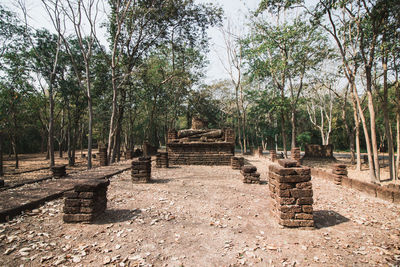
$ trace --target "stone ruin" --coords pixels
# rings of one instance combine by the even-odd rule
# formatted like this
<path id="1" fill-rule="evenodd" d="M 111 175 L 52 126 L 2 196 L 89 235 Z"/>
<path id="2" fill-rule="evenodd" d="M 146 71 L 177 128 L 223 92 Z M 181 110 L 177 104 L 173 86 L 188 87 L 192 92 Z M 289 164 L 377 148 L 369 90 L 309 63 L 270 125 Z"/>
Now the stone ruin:
<path id="1" fill-rule="evenodd" d="M 131 174 L 131 178 L 133 183 L 146 183 L 150 182 L 151 176 L 151 158 L 149 157 L 141 157 L 137 159 L 132 161 Z"/>
<path id="2" fill-rule="evenodd" d="M 169 167 L 169 163 L 168 154 L 167 152 L 159 152 L 156 156 L 156 168 L 167 168 Z"/>
<path id="3" fill-rule="evenodd" d="M 243 177 L 243 183 L 254 184 L 260 184 L 260 173 L 257 172 L 257 168 L 255 166 L 251 165 L 244 165 L 241 169 L 241 173 Z"/>
<path id="4" fill-rule="evenodd" d="M 66 170 L 66 165 L 57 165 L 52 167 L 51 166 L 51 171 L 54 178 L 59 178 L 63 177 L 67 175 Z"/>
<path id="5" fill-rule="evenodd" d="M 275 162 L 277 159 L 277 151 L 275 149 L 271 149 L 270 152 L 270 158 L 272 162 Z"/>
<path id="6" fill-rule="evenodd" d="M 74 186 L 74 190 L 64 193 L 65 199 L 63 213 L 64 211 L 63 220 L 66 223 L 91 223 L 97 217 L 106 210 L 107 204 L 107 188 L 110 183 L 108 179 L 94 179 L 92 180 L 88 180 Z"/>
<path id="7" fill-rule="evenodd" d="M 332 173 L 334 177 L 334 183 L 337 185 L 341 185 L 342 183 L 343 178 L 347 178 L 348 173 L 347 168 L 348 167 L 344 164 L 334 164 L 332 167 Z"/>
<path id="8" fill-rule="evenodd" d="M 305 144 L 305 153 L 304 158 L 323 158 L 334 159 L 333 153 L 333 149 L 334 149 L 332 144 L 325 145 L 311 144 Z"/>
<path id="9" fill-rule="evenodd" d="M 107 147 L 103 147 L 103 146 L 98 148 L 99 152 L 98 151 L 99 157 L 100 166 L 106 166 L 108 165 L 107 154 Z"/>
<path id="10" fill-rule="evenodd" d="M 231 157 L 234 156 L 234 144 L 235 140 L 234 131 L 231 129 L 207 129 L 206 122 L 193 117 L 192 124 L 192 128 L 178 131 L 171 130 L 168 133 L 167 151 L 170 165 L 231 165 Z"/>
<path id="11" fill-rule="evenodd" d="M 303 167 L 298 165 L 297 161 L 285 159 L 286 160 L 278 160 L 278 164 L 273 164 L 269 165 L 269 184 L 270 194 L 273 200 L 272 203 L 272 211 L 278 218 L 279 224 L 285 227 L 304 227 L 306 228 L 314 226 L 313 215 L 313 193 L 311 179 L 311 171 L 309 167 Z"/>
<path id="12" fill-rule="evenodd" d="M 231 159 L 231 165 L 232 169 L 236 170 L 240 170 L 244 164 L 244 158 L 242 157 L 237 157 L 233 156 Z"/>

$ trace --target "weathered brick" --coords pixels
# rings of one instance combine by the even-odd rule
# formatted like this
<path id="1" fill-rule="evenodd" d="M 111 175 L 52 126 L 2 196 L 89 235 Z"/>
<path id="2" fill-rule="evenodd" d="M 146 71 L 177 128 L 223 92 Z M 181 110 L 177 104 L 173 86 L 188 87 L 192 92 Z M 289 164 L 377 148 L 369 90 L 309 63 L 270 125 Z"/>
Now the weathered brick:
<path id="1" fill-rule="evenodd" d="M 278 189 L 280 190 L 276 190 L 278 191 L 276 192 L 279 197 L 290 197 L 291 195 L 291 193 L 289 189 Z"/>
<path id="2" fill-rule="evenodd" d="M 303 212 L 306 213 L 312 213 L 313 211 L 313 206 L 311 205 L 305 205 L 301 206 Z"/>
<path id="3" fill-rule="evenodd" d="M 287 213 L 280 212 L 279 215 L 280 219 L 294 219 L 295 217 L 295 213 L 291 212 L 287 212 Z"/>
<path id="4" fill-rule="evenodd" d="M 291 190 L 290 191 L 290 195 L 295 198 L 308 197 L 312 197 L 313 195 L 313 190 L 309 189 L 293 189 Z"/>
<path id="5" fill-rule="evenodd" d="M 94 192 L 80 192 L 79 194 L 79 198 L 86 199 L 90 199 L 94 197 Z"/>
<path id="6" fill-rule="evenodd" d="M 294 213 L 298 213 L 302 212 L 302 208 L 301 206 L 293 205 L 279 205 L 277 209 L 281 212 L 285 213 L 290 212 Z"/>
<path id="7" fill-rule="evenodd" d="M 283 175 L 307 175 L 311 174 L 311 169 L 308 167 L 304 167 L 288 168 L 284 168 L 276 164 L 272 164 L 270 165 L 269 166 L 269 171 L 271 172 L 275 172 L 276 174 Z"/>
<path id="8" fill-rule="evenodd" d="M 295 219 L 306 220 L 312 220 L 313 218 L 313 214 L 305 213 L 299 213 L 295 214 Z"/>
<path id="9" fill-rule="evenodd" d="M 312 183 L 310 182 L 303 182 L 299 183 L 296 183 L 295 186 L 296 188 L 301 189 L 312 189 Z"/>
<path id="10" fill-rule="evenodd" d="M 292 198 L 283 198 L 285 197 L 279 198 L 278 196 L 277 201 L 277 203 L 281 205 L 290 205 L 295 203 L 296 201 L 296 199 Z"/>
<path id="11" fill-rule="evenodd" d="M 66 206 L 63 207 L 63 212 L 67 214 L 72 214 L 79 213 L 80 209 L 80 207 Z"/>
<path id="12" fill-rule="evenodd" d="M 64 222 L 68 223 L 85 222 L 90 222 L 94 219 L 94 215 L 92 214 L 64 214 L 63 217 Z"/>
<path id="13" fill-rule="evenodd" d="M 313 198 L 311 197 L 304 197 L 297 199 L 297 200 L 296 204 L 299 205 L 309 205 L 313 204 Z"/>
<path id="14" fill-rule="evenodd" d="M 79 193 L 74 191 L 66 191 L 68 192 L 64 192 L 63 196 L 67 198 L 78 198 Z"/>
<path id="15" fill-rule="evenodd" d="M 65 206 L 72 207 L 77 207 L 81 206 L 81 200 L 79 199 L 65 199 Z"/>
<path id="16" fill-rule="evenodd" d="M 298 165 L 296 160 L 286 159 L 279 159 L 278 162 L 279 165 L 285 168 L 295 167 L 299 166 Z"/>
<path id="17" fill-rule="evenodd" d="M 279 182 L 284 183 L 292 183 L 307 182 L 311 180 L 311 175 L 282 175 L 281 177 L 277 179 Z"/>

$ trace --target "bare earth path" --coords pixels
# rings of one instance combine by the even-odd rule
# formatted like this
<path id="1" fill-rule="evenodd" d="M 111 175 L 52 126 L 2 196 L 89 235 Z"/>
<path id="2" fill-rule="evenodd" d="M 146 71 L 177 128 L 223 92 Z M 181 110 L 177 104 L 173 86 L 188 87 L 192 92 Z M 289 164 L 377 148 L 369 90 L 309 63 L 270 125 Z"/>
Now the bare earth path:
<path id="1" fill-rule="evenodd" d="M 315 218 L 318 228 L 314 230 L 302 230 L 282 229 L 269 211 L 271 203 L 267 184 L 257 185 L 242 184 L 239 172 L 227 167 L 184 166 L 168 169 L 152 169 L 154 182 L 150 184 L 131 184 L 129 171 L 113 177 L 108 192 L 109 205 L 106 213 L 92 225 L 62 224 L 62 200 L 53 201 L 30 213 L 19 217 L 8 223 L 0 224 L 0 265 L 13 266 L 48 266 L 52 265 L 81 266 L 98 266 L 104 264 L 119 266 L 151 265 L 156 266 L 224 266 L 235 265 L 280 266 L 348 266 L 383 265 L 400 264 L 400 206 L 367 196 L 355 191 L 340 187 L 318 178 L 313 177 Z M 266 180 L 267 160 L 254 157 L 246 157 L 252 164 L 256 165 L 261 173 L 261 179 Z"/>

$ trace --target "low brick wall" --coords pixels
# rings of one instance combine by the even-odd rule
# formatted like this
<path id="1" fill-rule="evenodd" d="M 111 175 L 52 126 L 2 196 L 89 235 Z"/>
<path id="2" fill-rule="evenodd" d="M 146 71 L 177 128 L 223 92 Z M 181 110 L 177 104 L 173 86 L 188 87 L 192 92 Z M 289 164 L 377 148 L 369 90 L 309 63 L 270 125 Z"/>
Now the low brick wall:
<path id="1" fill-rule="evenodd" d="M 311 179 L 311 170 L 307 167 L 299 167 L 296 160 L 285 160 L 278 160 L 278 164 L 273 164 L 269 165 L 269 174 L 268 172 L 270 194 L 273 200 L 272 211 L 278 218 L 279 224 L 285 227 L 314 227 L 313 212 L 313 193 Z"/>
<path id="2" fill-rule="evenodd" d="M 229 166 L 231 163 L 231 157 L 234 156 L 234 144 L 226 142 L 186 142 L 181 143 L 171 143 L 167 144 L 167 149 L 169 160 L 170 165 L 224 165 Z"/>
<path id="3" fill-rule="evenodd" d="M 63 213 L 64 211 L 63 220 L 66 223 L 89 223 L 93 221 L 97 216 L 104 212 L 107 206 L 107 188 L 110 183 L 108 179 L 97 179 L 95 180 L 89 180 L 80 184 L 74 186 L 74 190 L 64 193 L 65 199 Z"/>
<path id="4" fill-rule="evenodd" d="M 400 204 L 400 190 L 395 187 L 390 186 L 381 186 L 377 184 L 374 184 L 342 176 L 340 185 L 348 188 L 352 188 L 372 196 L 388 201 L 393 203 Z M 337 176 L 334 174 L 318 168 L 312 168 L 311 171 L 312 176 L 313 176 L 329 180 L 334 182 Z"/>

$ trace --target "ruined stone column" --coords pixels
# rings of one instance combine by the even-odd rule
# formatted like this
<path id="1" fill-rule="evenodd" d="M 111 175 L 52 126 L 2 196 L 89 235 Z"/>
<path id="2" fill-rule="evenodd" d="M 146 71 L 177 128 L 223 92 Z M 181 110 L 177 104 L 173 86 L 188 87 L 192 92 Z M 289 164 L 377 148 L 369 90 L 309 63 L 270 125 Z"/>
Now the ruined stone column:
<path id="1" fill-rule="evenodd" d="M 234 143 L 235 143 L 235 134 L 234 130 L 230 128 L 226 128 L 224 132 L 225 136 L 225 142 Z"/>
<path id="2" fill-rule="evenodd" d="M 63 213 L 64 211 L 63 220 L 66 223 L 91 223 L 97 217 L 106 210 L 107 204 L 107 188 L 110 183 L 108 179 L 95 179 L 89 180 L 74 186 L 74 190 L 64 193 L 65 199 Z"/>
<path id="3" fill-rule="evenodd" d="M 106 166 L 108 165 L 107 156 L 107 148 L 105 147 L 99 147 L 99 156 L 100 166 Z"/>
<path id="4" fill-rule="evenodd" d="M 243 176 L 243 183 L 247 183 L 258 184 L 260 183 L 260 173 L 257 172 L 257 168 L 255 166 L 251 165 L 244 165 L 241 169 L 241 173 Z"/>
<path id="5" fill-rule="evenodd" d="M 134 183 L 146 183 L 150 181 L 151 177 L 151 162 L 150 157 L 140 157 L 139 159 L 135 160 L 132 161 L 131 176 L 133 184 Z"/>
<path id="6" fill-rule="evenodd" d="M 169 166 L 168 153 L 166 152 L 159 152 L 156 156 L 156 167 L 159 168 L 168 168 Z"/>
<path id="7" fill-rule="evenodd" d="M 272 162 L 275 162 L 277 159 L 277 153 L 275 149 L 271 149 L 270 152 L 270 158 Z"/>
<path id="8" fill-rule="evenodd" d="M 232 169 L 238 170 L 242 169 L 241 168 L 244 164 L 244 158 L 242 157 L 237 157 L 233 156 L 232 158 L 231 156 L 231 165 Z"/>
<path id="9" fill-rule="evenodd" d="M 301 165 L 300 159 L 301 159 L 300 153 L 301 151 L 299 147 L 295 147 L 291 149 L 291 158 L 292 160 L 296 160 L 299 166 L 300 165 Z"/>
<path id="10" fill-rule="evenodd" d="M 334 176 L 334 183 L 337 185 L 341 185 L 342 183 L 342 179 L 343 177 L 347 177 L 348 174 L 347 167 L 345 164 L 334 164 L 332 167 L 332 173 Z"/>
<path id="11" fill-rule="evenodd" d="M 56 165 L 58 166 L 54 166 L 51 168 L 52 174 L 54 178 L 58 178 L 63 177 L 67 175 L 66 172 L 66 165 Z"/>
<path id="12" fill-rule="evenodd" d="M 309 167 L 298 167 L 297 161 L 285 159 L 286 160 L 278 160 L 278 164 L 273 164 L 269 165 L 269 184 L 270 194 L 273 200 L 272 211 L 278 218 L 279 224 L 285 227 L 314 227 L 313 214 L 313 193 L 311 179 L 311 171 Z"/>

